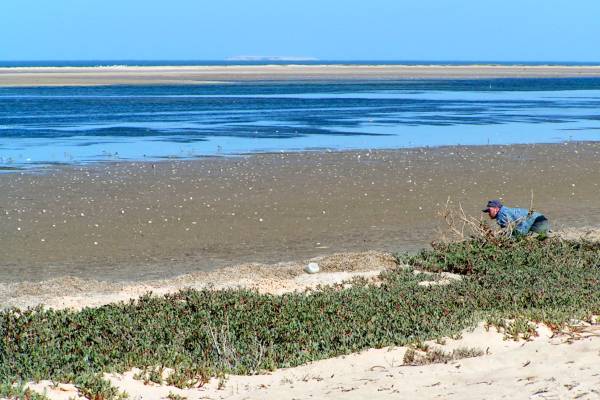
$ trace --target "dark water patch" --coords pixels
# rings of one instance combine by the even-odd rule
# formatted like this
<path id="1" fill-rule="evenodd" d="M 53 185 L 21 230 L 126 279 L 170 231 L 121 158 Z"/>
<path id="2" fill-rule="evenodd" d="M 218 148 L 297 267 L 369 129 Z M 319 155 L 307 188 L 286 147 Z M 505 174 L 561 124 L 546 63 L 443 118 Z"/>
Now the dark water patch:
<path id="1" fill-rule="evenodd" d="M 468 91 L 487 92 L 510 91 L 542 91 L 546 92 L 570 90 L 600 90 L 600 78 L 591 77 L 581 78 L 519 78 L 467 79 L 434 79 L 422 80 L 418 79 L 391 81 L 387 79 L 385 82 L 373 80 L 355 81 L 291 82 L 273 82 L 202 85 L 150 85 L 146 86 L 130 85 L 66 87 L 46 87 L 0 88 L 0 96 L 33 97 L 69 97 L 112 96 L 117 98 L 130 97 L 181 96 L 188 97 L 202 95 L 280 95 L 304 93 L 324 94 L 339 93 L 356 93 L 374 91 L 380 92 L 402 90 L 410 94 L 433 91 Z M 587 95 L 583 92 L 579 95 L 583 98 Z"/>
<path id="2" fill-rule="evenodd" d="M 310 83 L 254 83 L 201 86 L 143 86 L 6 88 L 0 89 L 0 164 L 28 165 L 37 162 L 75 162 L 117 157 L 136 160 L 146 157 L 224 154 L 316 148 L 352 149 L 357 148 L 391 148 L 417 145 L 486 144 L 494 137 L 497 144 L 547 142 L 576 139 L 596 140 L 600 137 L 588 135 L 600 119 L 600 78 L 595 78 L 452 80 Z M 585 133 L 586 137 L 562 136 L 565 130 Z"/>

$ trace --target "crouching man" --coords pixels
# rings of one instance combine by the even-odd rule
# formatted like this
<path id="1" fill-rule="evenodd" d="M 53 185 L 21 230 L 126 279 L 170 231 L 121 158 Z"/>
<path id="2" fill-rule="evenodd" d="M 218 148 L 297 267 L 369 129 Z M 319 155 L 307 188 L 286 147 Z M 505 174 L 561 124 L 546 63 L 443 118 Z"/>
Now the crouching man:
<path id="1" fill-rule="evenodd" d="M 549 223 L 547 218 L 542 214 L 538 212 L 531 212 L 527 209 L 523 208 L 513 208 L 505 206 L 498 200 L 489 200 L 483 212 L 488 213 L 491 219 L 495 219 L 501 228 L 513 228 L 513 234 L 527 235 L 532 232 L 543 234 L 549 233 Z"/>

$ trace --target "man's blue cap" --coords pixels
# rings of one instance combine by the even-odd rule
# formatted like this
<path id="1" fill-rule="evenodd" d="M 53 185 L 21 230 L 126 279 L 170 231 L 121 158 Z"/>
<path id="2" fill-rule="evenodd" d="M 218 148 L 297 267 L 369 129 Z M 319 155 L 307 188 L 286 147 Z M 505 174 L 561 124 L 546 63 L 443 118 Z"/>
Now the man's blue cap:
<path id="1" fill-rule="evenodd" d="M 500 208 L 502 207 L 502 202 L 501 204 L 500 200 L 491 200 L 489 201 L 488 202 L 486 208 L 481 211 L 484 212 L 488 212 L 489 208 L 495 207 Z"/>

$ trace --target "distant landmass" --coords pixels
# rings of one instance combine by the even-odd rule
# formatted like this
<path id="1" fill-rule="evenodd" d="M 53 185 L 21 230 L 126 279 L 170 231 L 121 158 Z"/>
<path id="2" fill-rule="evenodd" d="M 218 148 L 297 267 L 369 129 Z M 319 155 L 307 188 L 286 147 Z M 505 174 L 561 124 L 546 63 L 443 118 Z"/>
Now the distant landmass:
<path id="1" fill-rule="evenodd" d="M 267 56 L 245 55 L 237 56 L 230 57 L 225 60 L 230 61 L 317 61 L 318 59 L 313 57 L 293 56 Z"/>

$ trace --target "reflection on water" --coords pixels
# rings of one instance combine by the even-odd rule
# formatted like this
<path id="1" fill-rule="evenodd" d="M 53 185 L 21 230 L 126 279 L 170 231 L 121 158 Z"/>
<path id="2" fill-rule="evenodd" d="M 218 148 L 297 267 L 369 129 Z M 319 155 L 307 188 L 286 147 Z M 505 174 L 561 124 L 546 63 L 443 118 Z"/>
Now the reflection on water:
<path id="1" fill-rule="evenodd" d="M 59 88 L 0 88 L 0 167 L 24 167 L 53 163 L 80 163 L 113 160 L 161 159 L 166 157 L 183 158 L 280 150 L 387 148 L 465 144 L 496 144 L 554 142 L 569 140 L 600 140 L 600 78 L 564 79 L 532 79 L 460 80 L 341 83 L 265 83 L 189 86 L 130 86 Z"/>

